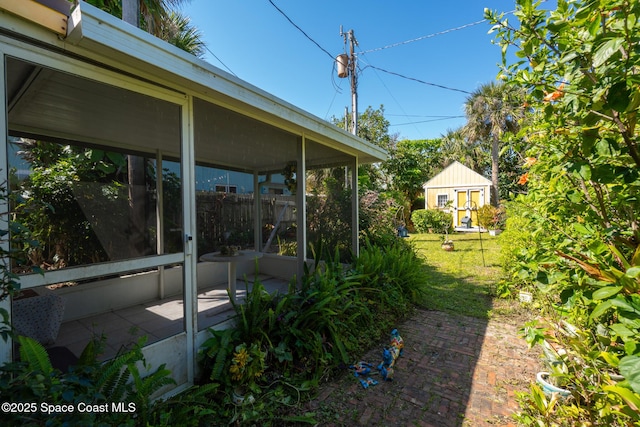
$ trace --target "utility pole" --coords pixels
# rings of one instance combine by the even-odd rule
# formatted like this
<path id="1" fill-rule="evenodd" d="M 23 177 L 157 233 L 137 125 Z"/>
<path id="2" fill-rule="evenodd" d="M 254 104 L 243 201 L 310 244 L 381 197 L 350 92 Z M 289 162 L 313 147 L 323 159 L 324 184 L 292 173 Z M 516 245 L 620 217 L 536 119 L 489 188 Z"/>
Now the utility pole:
<path id="1" fill-rule="evenodd" d="M 338 77 L 343 78 L 350 77 L 350 81 L 352 100 L 352 125 L 351 132 L 353 135 L 357 135 L 358 110 L 357 101 L 357 81 L 355 48 L 357 41 L 354 35 L 354 31 L 350 30 L 346 33 L 344 33 L 341 26 L 340 31 L 340 36 L 344 37 L 345 51 L 347 42 L 349 43 L 349 53 L 338 55 L 336 59 L 338 70 Z"/>

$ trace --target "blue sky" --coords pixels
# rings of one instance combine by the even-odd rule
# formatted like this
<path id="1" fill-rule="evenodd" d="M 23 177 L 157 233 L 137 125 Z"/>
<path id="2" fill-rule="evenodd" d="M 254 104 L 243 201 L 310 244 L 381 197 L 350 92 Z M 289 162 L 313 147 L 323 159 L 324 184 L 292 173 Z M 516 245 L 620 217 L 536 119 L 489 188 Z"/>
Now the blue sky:
<path id="1" fill-rule="evenodd" d="M 454 1 L 404 0 L 334 1 L 272 0 L 290 19 L 327 52 L 323 51 L 297 29 L 267 0 L 193 0 L 181 10 L 202 33 L 210 51 L 203 57 L 206 61 L 262 89 L 323 119 L 330 120 L 332 116 L 343 117 L 345 107 L 351 105 L 349 79 L 339 79 L 335 71 L 333 58 L 345 50 L 344 42 L 339 33 L 341 24 L 345 32 L 352 29 L 358 42 L 358 108 L 361 113 L 369 106 L 377 109 L 384 104 L 385 116 L 391 123 L 390 133 L 397 133 L 400 139 L 416 139 L 435 138 L 464 124 L 464 117 L 446 119 L 442 116 L 464 116 L 463 105 L 468 94 L 436 87 L 400 77 L 375 69 L 371 66 L 425 82 L 471 92 L 482 84 L 496 79 L 501 48 L 491 43 L 490 26 L 487 22 L 452 31 L 447 31 L 482 20 L 484 7 L 505 12 L 513 10 L 514 2 L 507 0 L 458 0 Z"/>

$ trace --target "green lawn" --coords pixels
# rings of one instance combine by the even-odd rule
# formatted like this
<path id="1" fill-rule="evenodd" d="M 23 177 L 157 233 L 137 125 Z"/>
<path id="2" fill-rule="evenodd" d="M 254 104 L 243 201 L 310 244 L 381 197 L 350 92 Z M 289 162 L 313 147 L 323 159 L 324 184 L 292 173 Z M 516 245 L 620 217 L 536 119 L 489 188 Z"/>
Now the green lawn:
<path id="1" fill-rule="evenodd" d="M 419 255 L 426 260 L 425 272 L 429 281 L 427 304 L 425 308 L 481 318 L 487 318 L 493 314 L 494 306 L 494 300 L 493 296 L 496 282 L 500 280 L 501 272 L 498 258 L 499 252 L 498 237 L 490 236 L 486 233 L 453 233 L 448 236 L 455 243 L 455 251 L 449 252 L 442 249 L 440 235 L 434 234 L 412 234 L 409 238 L 418 251 Z"/>

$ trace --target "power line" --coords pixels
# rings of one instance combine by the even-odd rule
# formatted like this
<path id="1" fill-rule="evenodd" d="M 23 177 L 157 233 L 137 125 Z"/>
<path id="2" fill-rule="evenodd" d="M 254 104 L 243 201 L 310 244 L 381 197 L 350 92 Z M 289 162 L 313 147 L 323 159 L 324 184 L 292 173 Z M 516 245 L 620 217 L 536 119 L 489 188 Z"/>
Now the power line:
<path id="1" fill-rule="evenodd" d="M 442 85 L 437 84 L 424 81 L 419 79 L 406 76 L 371 65 L 368 65 L 363 68 L 363 70 L 369 67 L 386 73 L 400 77 L 405 79 L 415 81 L 427 85 L 436 87 L 447 90 L 459 92 L 467 94 L 472 94 L 471 92 L 459 89 L 449 87 Z"/>
<path id="2" fill-rule="evenodd" d="M 426 123 L 431 122 L 440 121 L 458 118 L 463 118 L 467 116 L 464 116 L 459 115 L 457 116 L 441 116 L 440 118 L 428 120 L 419 121 L 403 123 L 394 124 L 390 124 L 390 126 L 399 126 L 416 124 L 421 123 Z"/>
<path id="3" fill-rule="evenodd" d="M 324 48 L 317 42 L 311 37 L 299 26 L 282 10 L 271 0 L 268 0 L 271 5 L 281 14 L 285 17 L 285 19 L 299 31 L 309 40 L 314 44 L 322 51 L 330 57 L 332 61 L 333 66 L 332 71 L 332 82 L 334 89 L 334 94 L 329 107 L 325 115 L 325 119 L 328 114 L 333 104 L 338 93 L 341 93 L 341 89 L 340 85 L 335 82 L 333 73 L 335 70 L 336 64 L 334 55 Z"/>
<path id="4" fill-rule="evenodd" d="M 392 44 L 378 48 L 373 49 L 364 51 L 361 53 L 367 53 L 374 52 L 395 47 L 402 45 L 411 43 L 426 39 L 435 37 L 441 35 L 460 30 L 486 22 L 486 19 L 477 21 L 457 27 L 445 30 L 435 33 L 423 36 L 413 39 L 405 41 Z"/>
<path id="5" fill-rule="evenodd" d="M 432 34 L 403 42 L 397 43 L 379 48 L 370 50 L 362 51 L 359 53 L 364 54 L 402 45 L 448 33 L 466 28 L 483 23 L 487 20 L 482 20 L 478 21 Z M 418 79 L 406 76 L 368 64 L 359 71 L 364 71 L 367 67 L 403 78 L 427 85 L 447 90 L 455 91 L 467 94 L 471 94 L 471 92 L 446 86 L 428 82 Z M 310 41 L 331 58 L 335 65 L 335 59 L 334 55 L 324 48 L 310 36 L 299 26 L 282 10 L 272 0 L 268 0 L 271 5 L 292 25 L 306 37 Z M 430 121 L 445 120 L 453 118 L 463 117 L 465 116 L 446 116 L 443 117 L 425 121 L 399 124 L 395 126 L 401 125 L 426 122 Z M 386 85 L 384 86 L 390 93 L 393 98 L 393 96 Z M 334 94 L 334 99 L 337 94 L 338 90 Z M 335 83 L 333 88 L 336 89 Z M 331 105 L 334 103 L 332 99 Z"/>
<path id="6" fill-rule="evenodd" d="M 233 75 L 236 77 L 239 77 L 222 61 L 210 50 L 208 46 L 205 45 L 205 49 L 217 60 Z"/>
<path id="7" fill-rule="evenodd" d="M 288 17 L 285 12 L 282 11 L 272 0 L 268 0 L 271 5 L 279 12 L 297 29 L 308 39 L 324 52 L 333 60 L 335 60 L 334 55 L 333 55 L 325 49 L 317 42 L 312 38 L 303 30 Z"/>
<path id="8" fill-rule="evenodd" d="M 439 115 L 421 115 L 401 114 L 388 114 L 387 112 L 386 116 L 407 117 L 407 118 L 411 117 L 424 118 L 442 118 L 461 117 L 465 117 L 463 116 L 459 116 Z"/>
<path id="9" fill-rule="evenodd" d="M 334 93 L 332 99 L 328 108 L 325 114 L 325 120 L 327 120 L 330 111 L 337 96 L 337 95 L 342 93 L 342 89 L 341 86 L 342 80 L 340 80 L 337 84 L 335 81 L 334 76 L 335 68 L 335 64 L 334 62 L 334 66 L 331 72 L 332 78 L 332 82 L 334 89 Z"/>
<path id="10" fill-rule="evenodd" d="M 402 42 L 398 42 L 378 48 L 367 50 L 361 53 L 367 53 L 374 52 L 395 47 L 415 42 L 445 34 L 456 31 L 464 29 L 487 22 L 486 18 L 481 20 L 477 21 L 452 28 L 431 34 L 408 40 Z M 503 14 L 510 14 L 516 11 L 512 10 Z M 543 0 L 544 3 L 548 0 Z"/>
<path id="11" fill-rule="evenodd" d="M 384 81 L 376 70 L 374 70 L 376 76 L 392 98 L 398 105 L 398 106 L 404 113 L 404 109 L 400 103 L 396 98 L 393 93 L 388 87 Z M 417 130 L 419 134 L 421 132 L 420 131 L 416 126 L 416 132 Z M 409 116 L 405 114 L 405 115 L 408 119 Z"/>

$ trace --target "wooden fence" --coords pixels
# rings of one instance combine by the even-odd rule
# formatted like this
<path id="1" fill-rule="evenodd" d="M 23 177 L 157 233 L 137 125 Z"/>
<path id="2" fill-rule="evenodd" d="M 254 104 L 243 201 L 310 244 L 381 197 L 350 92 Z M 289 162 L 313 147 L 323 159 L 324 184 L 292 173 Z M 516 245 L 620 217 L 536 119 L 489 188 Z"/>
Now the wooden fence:
<path id="1" fill-rule="evenodd" d="M 197 226 L 198 234 L 198 250 L 200 254 L 217 250 L 220 245 L 227 244 L 240 245 L 244 247 L 252 247 L 254 240 L 254 194 L 239 194 L 216 192 L 203 192 L 196 195 Z M 296 221 L 295 202 L 295 196 L 269 195 L 260 195 L 261 205 L 262 243 L 266 242 L 279 217 L 281 219 L 278 234 L 283 236 Z"/>

